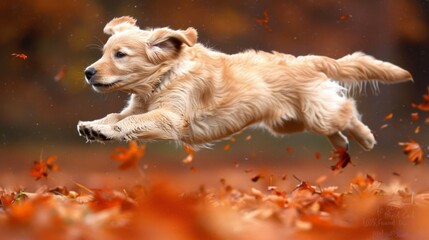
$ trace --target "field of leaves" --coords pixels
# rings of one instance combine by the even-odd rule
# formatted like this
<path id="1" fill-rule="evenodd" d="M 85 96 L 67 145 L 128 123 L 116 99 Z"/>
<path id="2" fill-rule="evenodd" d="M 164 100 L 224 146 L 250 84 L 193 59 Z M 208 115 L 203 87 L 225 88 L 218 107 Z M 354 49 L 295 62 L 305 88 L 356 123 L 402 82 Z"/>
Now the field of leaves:
<path id="1" fill-rule="evenodd" d="M 294 175 L 290 176 L 278 176 L 259 174 L 254 174 L 251 169 L 244 169 L 248 174 L 245 181 L 262 184 L 251 187 L 234 186 L 225 178 L 220 178 L 218 184 L 201 186 L 192 190 L 186 190 L 180 187 L 181 178 L 177 175 L 165 176 L 147 176 L 138 164 L 144 154 L 145 146 L 130 141 L 129 147 L 114 148 L 112 159 L 119 162 L 118 168 L 137 175 L 138 180 L 123 187 L 102 188 L 93 188 L 74 181 L 67 186 L 47 187 L 53 184 L 42 184 L 34 193 L 21 189 L 0 189 L 1 200 L 0 225 L 1 239 L 286 239 L 423 239 L 428 234 L 429 192 L 416 192 L 399 182 L 383 183 L 368 174 L 358 174 L 340 187 L 325 184 L 327 176 L 321 176 L 311 182 L 303 180 Z M 29 173 L 35 180 L 49 182 L 57 171 L 62 171 L 55 156 L 51 156 L 34 163 Z M 282 182 L 287 179 L 297 185 L 289 190 L 284 190 Z M 188 150 L 187 162 L 193 152 Z M 190 167 L 189 174 L 197 170 Z"/>

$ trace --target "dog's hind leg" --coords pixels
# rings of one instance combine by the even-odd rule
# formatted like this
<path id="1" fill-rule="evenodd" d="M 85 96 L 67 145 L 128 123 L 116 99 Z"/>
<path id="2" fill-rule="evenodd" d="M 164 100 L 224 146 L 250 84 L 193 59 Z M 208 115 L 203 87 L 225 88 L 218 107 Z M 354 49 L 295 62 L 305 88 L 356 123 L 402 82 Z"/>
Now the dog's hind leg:
<path id="1" fill-rule="evenodd" d="M 353 117 L 350 121 L 349 126 L 345 129 L 350 132 L 351 136 L 359 143 L 364 150 L 368 151 L 372 149 L 376 143 L 376 141 L 370 129 L 364 124 L 355 116 L 353 116 Z"/>

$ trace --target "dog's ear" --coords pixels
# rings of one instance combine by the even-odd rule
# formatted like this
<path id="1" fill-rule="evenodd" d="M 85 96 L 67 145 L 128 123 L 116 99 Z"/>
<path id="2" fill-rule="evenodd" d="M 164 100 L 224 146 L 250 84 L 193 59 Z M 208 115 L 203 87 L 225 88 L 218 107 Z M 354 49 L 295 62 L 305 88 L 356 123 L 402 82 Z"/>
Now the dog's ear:
<path id="1" fill-rule="evenodd" d="M 129 16 L 125 16 L 121 17 L 112 19 L 109 23 L 107 23 L 103 30 L 106 34 L 110 35 L 127 30 L 135 29 L 139 29 L 136 25 L 137 20 Z"/>
<path id="2" fill-rule="evenodd" d="M 193 28 L 189 28 L 185 30 L 174 30 L 167 28 L 161 28 L 153 31 L 152 35 L 149 39 L 149 45 L 153 46 L 157 46 L 161 48 L 165 47 L 169 47 L 174 46 L 178 51 L 183 43 L 191 47 L 196 43 L 197 39 L 197 31 Z"/>
<path id="3" fill-rule="evenodd" d="M 180 52 L 183 44 L 191 47 L 196 44 L 197 38 L 197 31 L 193 28 L 189 28 L 186 30 L 173 30 L 169 28 L 162 28 L 153 30 L 151 35 L 149 38 L 147 43 L 149 47 L 148 50 L 148 54 L 149 60 L 155 63 L 159 63 L 164 61 L 170 59 L 177 57 Z"/>

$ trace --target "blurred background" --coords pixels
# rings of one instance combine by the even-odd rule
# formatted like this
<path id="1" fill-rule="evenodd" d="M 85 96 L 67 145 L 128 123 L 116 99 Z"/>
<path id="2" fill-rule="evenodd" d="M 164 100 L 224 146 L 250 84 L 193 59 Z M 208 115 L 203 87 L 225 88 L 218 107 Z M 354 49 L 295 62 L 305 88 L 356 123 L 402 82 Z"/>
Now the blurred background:
<path id="1" fill-rule="evenodd" d="M 412 166 L 397 143 L 414 139 L 424 146 L 428 145 L 428 124 L 423 121 L 429 114 L 420 111 L 420 121 L 411 121 L 410 113 L 418 111 L 410 106 L 412 102 L 422 102 L 422 94 L 427 93 L 429 64 L 429 0 L 381 0 L 349 1 L 327 0 L 323 1 L 305 0 L 264 1 L 252 0 L 228 1 L 189 0 L 139 1 L 90 0 L 60 1 L 30 0 L 0 1 L 0 115 L 0 185 L 18 184 L 33 180 L 27 174 L 32 162 L 51 155 L 58 155 L 64 179 L 76 179 L 77 174 L 83 174 L 87 180 L 94 176 L 112 176 L 112 182 L 118 182 L 116 163 L 110 160 L 112 148 L 126 143 L 90 144 L 77 135 L 76 127 L 77 121 L 98 119 L 109 113 L 120 111 L 129 97 L 122 93 L 97 94 L 84 82 L 83 69 L 101 56 L 101 48 L 108 37 L 102 31 L 104 25 L 114 17 L 129 15 L 137 18 L 140 28 L 168 26 L 179 29 L 193 27 L 198 30 L 200 43 L 226 53 L 234 53 L 248 49 L 271 50 L 297 55 L 315 54 L 338 58 L 355 51 L 362 51 L 379 59 L 399 65 L 413 73 L 415 82 L 381 86 L 378 95 L 369 90 L 355 97 L 364 120 L 377 135 L 378 145 L 372 152 L 362 152 L 356 144 L 350 145 L 355 166 L 346 167 L 343 175 L 353 175 L 357 172 L 371 172 L 388 180 L 394 171 L 411 182 L 429 183 L 423 178 L 428 166 Z M 250 176 L 265 171 L 272 175 L 294 174 L 308 177 L 331 173 L 330 146 L 324 137 L 313 134 L 299 134 L 282 138 L 276 138 L 261 130 L 249 130 L 236 138 L 235 142 L 228 141 L 215 144 L 213 148 L 198 152 L 192 165 L 191 182 L 209 172 L 215 175 L 214 179 L 229 175 Z M 147 153 L 141 165 L 148 174 L 152 173 L 181 171 L 186 176 L 190 175 L 189 166 L 180 161 L 187 155 L 173 143 L 148 143 Z M 395 115 L 390 121 L 383 118 L 390 113 Z M 314 158 L 316 151 L 322 155 L 320 161 Z M 26 54 L 25 60 L 11 54 Z M 414 133 L 416 126 L 421 126 L 420 133 Z M 224 150 L 227 143 L 231 149 Z M 245 172 L 250 167 L 256 170 Z M 245 140 L 250 135 L 252 140 Z"/>

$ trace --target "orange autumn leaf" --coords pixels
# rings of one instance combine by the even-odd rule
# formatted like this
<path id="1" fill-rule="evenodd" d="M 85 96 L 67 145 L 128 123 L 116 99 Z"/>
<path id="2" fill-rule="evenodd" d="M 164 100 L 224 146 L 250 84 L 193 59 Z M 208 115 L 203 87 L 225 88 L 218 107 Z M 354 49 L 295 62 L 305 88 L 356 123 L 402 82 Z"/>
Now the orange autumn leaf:
<path id="1" fill-rule="evenodd" d="M 419 118 L 419 114 L 417 113 L 411 113 L 411 118 L 413 121 L 417 121 Z"/>
<path id="2" fill-rule="evenodd" d="M 429 118 L 428 116 L 425 120 L 425 123 L 429 123 Z"/>
<path id="3" fill-rule="evenodd" d="M 364 176 L 360 174 L 355 177 L 354 177 L 350 183 L 352 185 L 357 187 L 362 190 L 365 189 L 366 189 L 372 185 L 375 181 L 375 180 L 371 175 L 367 174 Z"/>
<path id="4" fill-rule="evenodd" d="M 25 60 L 29 57 L 28 56 L 22 53 L 18 54 L 19 53 L 12 53 L 11 55 L 17 58 L 19 58 Z"/>
<path id="5" fill-rule="evenodd" d="M 392 114 L 394 113 L 391 113 L 387 115 L 384 117 L 384 120 L 388 120 L 392 119 L 394 115 Z"/>
<path id="6" fill-rule="evenodd" d="M 183 149 L 188 155 L 181 161 L 185 164 L 192 162 L 194 157 L 195 153 L 194 149 L 189 145 L 187 144 L 185 144 L 183 148 Z"/>
<path id="7" fill-rule="evenodd" d="M 58 159 L 57 156 L 53 155 L 51 156 L 49 156 L 46 160 L 46 166 L 49 170 L 53 171 L 57 171 L 59 170 L 59 166 L 56 164 L 55 163 L 57 160 Z"/>
<path id="8" fill-rule="evenodd" d="M 325 180 L 326 182 L 327 176 L 325 175 L 321 175 L 323 176 L 318 177 L 315 181 L 316 184 L 320 184 L 324 182 Z"/>
<path id="9" fill-rule="evenodd" d="M 289 147 L 288 146 L 287 151 L 288 153 L 292 153 L 293 152 L 293 148 Z"/>
<path id="10" fill-rule="evenodd" d="M 418 104 L 412 104 L 412 108 L 413 107 L 417 108 L 423 111 L 429 111 L 429 85 L 427 89 L 428 91 L 428 93 L 423 95 L 423 100 L 424 98 L 425 102 Z"/>
<path id="11" fill-rule="evenodd" d="M 425 103 L 421 103 L 415 106 L 417 107 L 417 108 L 423 111 L 429 111 L 429 102 L 423 102 Z"/>
<path id="12" fill-rule="evenodd" d="M 34 161 L 33 166 L 30 170 L 30 175 L 34 177 L 36 181 L 43 177 L 47 178 L 48 176 L 48 171 L 57 171 L 59 170 L 59 166 L 55 163 L 57 160 L 57 156 L 53 155 L 52 155 L 47 158 L 48 159 L 38 161 Z"/>
<path id="13" fill-rule="evenodd" d="M 64 77 L 66 73 L 67 69 L 66 65 L 62 65 L 60 69 L 58 71 L 54 77 L 54 80 L 58 82 L 59 81 L 61 81 Z"/>
<path id="14" fill-rule="evenodd" d="M 33 166 L 30 170 L 30 175 L 34 177 L 36 181 L 44 177 L 46 178 L 48 175 L 47 168 L 46 170 L 46 165 L 44 161 L 34 161 Z"/>
<path id="15" fill-rule="evenodd" d="M 249 141 L 253 138 L 251 137 L 253 136 L 250 135 L 246 136 L 245 140 L 248 141 Z"/>
<path id="16" fill-rule="evenodd" d="M 315 193 L 316 192 L 315 188 L 312 187 L 310 183 L 305 181 L 301 181 L 295 188 L 293 191 L 300 190 L 304 190 L 308 191 L 312 193 Z"/>
<path id="17" fill-rule="evenodd" d="M 5 194 L 1 195 L 0 200 L 1 206 L 3 209 L 8 208 L 10 208 L 15 201 L 15 193 L 11 193 L 9 194 Z"/>
<path id="18" fill-rule="evenodd" d="M 226 151 L 229 151 L 230 149 L 230 145 L 228 144 L 227 143 L 224 147 L 225 152 Z"/>
<path id="19" fill-rule="evenodd" d="M 407 155 L 408 159 L 416 165 L 421 164 L 423 160 L 423 151 L 420 145 L 416 142 L 412 140 L 409 141 L 411 142 L 399 142 L 398 144 L 403 147 L 403 153 Z"/>
<path id="20" fill-rule="evenodd" d="M 346 15 L 342 15 L 338 18 L 340 19 L 338 20 L 345 21 L 351 18 L 352 16 L 353 15 L 348 15 L 344 14 Z"/>
<path id="21" fill-rule="evenodd" d="M 335 165 L 331 166 L 331 170 L 333 170 L 333 171 L 345 168 L 350 162 L 351 164 L 351 158 L 350 156 L 344 148 L 338 148 L 334 150 L 331 153 L 335 155 L 328 159 L 335 161 L 338 161 Z"/>
<path id="22" fill-rule="evenodd" d="M 129 148 L 123 147 L 115 147 L 114 152 L 111 157 L 112 159 L 121 163 L 121 164 L 118 168 L 122 170 L 125 170 L 131 168 L 136 168 L 138 165 L 138 161 L 144 156 L 146 145 L 143 145 L 139 146 L 136 141 L 130 141 L 129 144 Z"/>
<path id="23" fill-rule="evenodd" d="M 420 133 L 420 128 L 421 130 L 420 126 L 417 126 L 414 131 L 415 135 L 416 134 Z"/>

